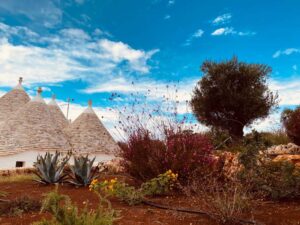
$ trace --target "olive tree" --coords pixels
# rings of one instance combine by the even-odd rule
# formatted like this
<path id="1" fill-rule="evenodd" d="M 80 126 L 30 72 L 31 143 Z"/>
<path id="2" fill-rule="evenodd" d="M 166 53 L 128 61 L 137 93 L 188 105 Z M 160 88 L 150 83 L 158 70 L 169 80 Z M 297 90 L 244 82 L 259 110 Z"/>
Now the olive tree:
<path id="1" fill-rule="evenodd" d="M 254 120 L 267 117 L 271 111 L 277 106 L 278 94 L 270 91 L 267 84 L 267 79 L 272 70 L 269 66 L 261 64 L 251 64 L 238 61 L 237 57 L 233 57 L 231 60 L 219 62 L 209 61 L 205 61 L 201 67 L 201 71 L 204 73 L 202 78 L 197 84 L 194 90 L 191 102 L 192 109 L 197 119 L 202 123 L 208 126 L 227 131 L 234 138 L 239 138 L 243 137 L 243 128 L 251 124 Z"/>

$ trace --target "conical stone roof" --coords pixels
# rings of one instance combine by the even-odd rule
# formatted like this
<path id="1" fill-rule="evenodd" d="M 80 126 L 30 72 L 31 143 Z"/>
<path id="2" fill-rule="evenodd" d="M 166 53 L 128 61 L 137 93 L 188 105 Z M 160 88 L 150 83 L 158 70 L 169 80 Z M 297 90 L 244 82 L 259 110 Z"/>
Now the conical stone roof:
<path id="1" fill-rule="evenodd" d="M 89 101 L 89 106 L 85 110 L 66 130 L 66 132 L 69 137 L 70 142 L 74 153 L 95 153 L 114 154 L 119 148 L 115 141 L 114 141 L 112 137 L 103 125 L 94 111 L 92 107 L 92 103 L 93 102 Z"/>
<path id="2" fill-rule="evenodd" d="M 62 130 L 66 128 L 69 124 L 68 120 L 66 118 L 58 105 L 56 101 L 56 97 L 54 94 L 52 97 L 52 100 L 48 103 L 49 109 L 54 119 L 56 125 Z"/>
<path id="3" fill-rule="evenodd" d="M 17 86 L 7 93 L 0 98 L 0 123 L 4 122 L 5 120 L 13 114 L 20 108 L 30 101 L 30 98 L 24 90 L 22 84 L 23 79 L 21 78 L 19 79 L 19 83 Z"/>
<path id="4" fill-rule="evenodd" d="M 68 140 L 61 130 L 56 126 L 49 108 L 41 96 L 42 89 L 39 88 L 37 96 L 31 101 L 26 104 L 4 122 L 0 128 L 0 154 L 15 153 L 28 150 L 55 151 L 68 151 L 71 149 Z"/>

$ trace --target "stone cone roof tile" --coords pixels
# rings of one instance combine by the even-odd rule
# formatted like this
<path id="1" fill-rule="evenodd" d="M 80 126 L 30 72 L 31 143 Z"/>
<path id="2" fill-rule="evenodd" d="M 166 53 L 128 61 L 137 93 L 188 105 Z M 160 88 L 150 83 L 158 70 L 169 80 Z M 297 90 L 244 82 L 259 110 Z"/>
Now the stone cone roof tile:
<path id="1" fill-rule="evenodd" d="M 24 151 L 29 150 L 43 150 L 48 151 L 52 150 L 63 151 L 67 151 L 71 150 L 69 142 L 66 137 L 60 129 L 56 126 L 53 118 L 49 108 L 43 101 L 32 100 L 16 111 L 16 113 L 10 117 L 4 122 L 0 128 L 0 153 L 15 153 Z"/>
<path id="2" fill-rule="evenodd" d="M 68 120 L 67 120 L 57 103 L 55 99 L 55 97 L 53 94 L 52 99 L 48 104 L 49 109 L 52 115 L 57 126 L 62 130 L 66 128 L 69 124 Z"/>
<path id="3" fill-rule="evenodd" d="M 0 124 L 13 114 L 20 108 L 30 101 L 30 98 L 24 90 L 22 84 L 22 79 L 20 78 L 19 84 L 13 89 L 4 95 L 0 98 Z"/>
<path id="4" fill-rule="evenodd" d="M 88 107 L 69 127 L 65 130 L 69 138 L 73 151 L 79 153 L 97 153 L 114 154 L 119 148 L 116 142 L 115 142 L 110 134 L 103 125 L 98 117 L 95 113 L 91 106 L 91 101 Z"/>

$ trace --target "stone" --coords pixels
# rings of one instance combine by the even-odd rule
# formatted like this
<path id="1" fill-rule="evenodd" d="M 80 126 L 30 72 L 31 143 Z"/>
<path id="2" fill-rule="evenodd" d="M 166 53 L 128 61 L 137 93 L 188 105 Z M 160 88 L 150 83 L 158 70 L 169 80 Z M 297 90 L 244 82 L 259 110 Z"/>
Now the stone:
<path id="1" fill-rule="evenodd" d="M 55 121 L 47 105 L 42 98 L 39 91 L 37 96 L 18 110 L 4 122 L 0 128 L 0 153 L 9 154 L 21 152 L 29 150 L 54 151 L 70 151 L 71 147 L 67 138 L 59 128 L 60 127 L 55 126 Z"/>
<path id="2" fill-rule="evenodd" d="M 89 106 L 85 110 L 65 131 L 70 141 L 72 147 L 72 151 L 76 153 L 97 153 L 112 154 L 116 153 L 119 149 L 119 147 L 110 134 L 103 125 L 98 117 L 94 111 L 92 107 L 91 102 L 89 102 Z"/>
<path id="3" fill-rule="evenodd" d="M 239 159 L 239 153 L 235 153 L 223 151 L 219 151 L 217 157 L 220 163 L 220 160 L 223 164 L 222 171 L 223 175 L 229 179 L 234 180 L 239 172 L 243 169 L 243 165 L 240 164 Z"/>
<path id="4" fill-rule="evenodd" d="M 30 101 L 30 97 L 28 95 L 24 90 L 22 86 L 22 78 L 20 78 L 19 83 L 14 89 L 4 95 L 0 98 L 0 123 L 2 123 L 13 114 L 20 108 Z"/>
<path id="5" fill-rule="evenodd" d="M 291 163 L 296 164 L 300 163 L 300 155 L 291 155 L 288 154 L 284 155 L 279 155 L 273 159 L 273 162 L 277 162 L 286 161 L 293 162 Z"/>
<path id="6" fill-rule="evenodd" d="M 57 103 L 55 95 L 54 96 L 53 94 L 52 99 L 48 104 L 49 109 L 55 122 L 55 125 L 59 127 L 59 129 L 63 130 L 68 127 L 69 123 L 67 119 L 64 115 Z"/>
<path id="7" fill-rule="evenodd" d="M 121 163 L 122 159 L 120 158 L 115 158 L 107 162 L 102 165 L 102 171 L 103 171 L 116 174 L 117 173 L 121 173 L 125 171 L 124 167 L 122 165 L 122 161 Z"/>
<path id="8" fill-rule="evenodd" d="M 292 143 L 288 143 L 287 145 L 283 145 L 273 146 L 267 149 L 265 152 L 268 155 L 276 155 L 293 154 L 300 154 L 300 147 Z"/>

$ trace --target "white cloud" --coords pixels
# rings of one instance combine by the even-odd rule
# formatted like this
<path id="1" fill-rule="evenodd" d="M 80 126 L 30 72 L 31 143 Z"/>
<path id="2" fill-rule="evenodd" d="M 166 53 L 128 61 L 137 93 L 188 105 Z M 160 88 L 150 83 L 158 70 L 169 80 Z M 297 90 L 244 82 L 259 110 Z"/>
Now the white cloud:
<path id="1" fill-rule="evenodd" d="M 92 37 L 82 30 L 73 28 L 69 29 L 63 29 L 55 35 L 43 36 L 31 32 L 28 28 L 20 27 L 11 27 L 0 23 L 0 30 L 7 30 L 8 37 L 4 37 L 0 38 L 0 86 L 15 86 L 19 76 L 23 76 L 26 86 L 38 84 L 52 84 L 70 80 L 81 79 L 88 83 L 102 82 L 104 80 L 109 80 L 117 74 L 122 74 L 124 75 L 134 73 L 144 74 L 149 72 L 150 68 L 148 61 L 159 50 L 155 49 L 147 51 L 135 49 L 125 43 L 121 42 L 112 41 L 105 38 Z M 25 40 L 25 44 L 14 44 L 11 40 L 10 36 L 16 36 Z M 36 38 L 26 38 L 21 31 L 25 31 Z M 27 39 L 30 39 L 30 43 L 26 43 Z"/>
<path id="2" fill-rule="evenodd" d="M 300 82 L 299 78 L 293 78 L 295 79 L 290 79 L 285 81 L 283 80 L 278 81 L 273 79 L 272 78 L 269 82 L 269 88 L 273 91 L 278 91 L 279 99 L 280 102 L 278 103 L 281 105 L 300 105 L 300 97 L 299 99 L 300 93 Z"/>
<path id="3" fill-rule="evenodd" d="M 28 0 L 24 1 L 14 0 L 8 0 L 6 1 L 0 1 L 0 8 L 14 15 L 21 15 L 25 16 L 35 23 L 37 24 L 41 24 L 47 27 L 52 27 L 60 23 L 62 19 L 62 13 L 61 9 L 56 6 L 60 3 L 58 0 L 49 1 L 51 0 Z"/>
<path id="4" fill-rule="evenodd" d="M 205 32 L 201 29 L 197 30 L 192 36 L 192 37 L 197 38 L 203 37 L 202 36 L 204 33 Z"/>
<path id="5" fill-rule="evenodd" d="M 84 0 L 76 0 L 74 1 L 78 4 L 82 4 L 86 1 Z"/>
<path id="6" fill-rule="evenodd" d="M 1 22 L 0 23 L 0 32 L 2 37 L 7 37 L 7 38 L 11 36 L 21 36 L 25 39 L 26 38 L 32 39 L 33 38 L 34 40 L 40 36 L 36 33 L 32 31 L 26 27 L 17 26 L 13 27 L 7 25 Z"/>
<path id="7" fill-rule="evenodd" d="M 294 48 L 289 48 L 284 50 L 280 50 L 276 51 L 273 55 L 273 58 L 277 58 L 282 55 L 290 55 L 294 53 L 300 53 L 300 49 Z"/>
<path id="8" fill-rule="evenodd" d="M 204 32 L 202 29 L 199 29 L 196 31 L 185 41 L 184 46 L 188 46 L 192 44 L 190 43 L 195 39 L 201 38 L 203 36 Z"/>
<path id="9" fill-rule="evenodd" d="M 149 68 L 147 64 L 147 60 L 151 58 L 151 57 L 160 50 L 157 49 L 152 50 L 148 52 L 147 52 L 140 50 L 136 50 L 132 48 L 128 45 L 122 42 L 115 42 L 105 39 L 103 39 L 98 42 L 98 44 L 103 51 L 102 53 L 102 57 L 107 59 L 111 59 L 114 63 L 119 63 L 125 60 L 125 61 L 129 61 L 129 62 L 133 69 L 139 72 L 143 73 L 147 73 L 149 72 Z"/>
<path id="10" fill-rule="evenodd" d="M 219 25 L 229 23 L 231 21 L 232 15 L 230 13 L 226 13 L 226 14 L 221 15 L 215 18 L 212 22 L 214 25 Z"/>
<path id="11" fill-rule="evenodd" d="M 157 100 L 163 98 L 163 96 L 167 97 L 171 100 L 176 100 L 184 102 L 190 100 L 192 92 L 198 80 L 199 79 L 191 79 L 185 82 L 177 83 L 179 84 L 172 83 L 168 83 L 157 81 L 144 79 L 133 83 L 130 81 L 122 77 L 120 77 L 111 80 L 105 83 L 101 83 L 95 86 L 93 86 L 87 89 L 83 90 L 83 92 L 91 94 L 91 93 L 112 92 L 123 93 L 127 94 L 139 92 L 139 93 L 147 95 L 149 98 Z"/>
<path id="12" fill-rule="evenodd" d="M 214 36 L 226 35 L 230 34 L 234 34 L 235 32 L 233 28 L 231 27 L 226 27 L 224 28 L 220 28 L 215 30 L 212 34 Z"/>
<path id="13" fill-rule="evenodd" d="M 0 91 L 0 97 L 2 97 L 6 92 L 1 90 Z"/>
<path id="14" fill-rule="evenodd" d="M 252 129 L 254 129 L 260 132 L 264 131 L 265 132 L 270 132 L 279 130 L 281 128 L 281 124 L 280 119 L 281 112 L 275 112 L 271 114 L 267 117 L 268 118 L 258 120 L 256 121 L 250 126 L 244 128 L 244 132 L 246 133 L 250 133 Z"/>
<path id="15" fill-rule="evenodd" d="M 211 35 L 213 36 L 230 35 L 247 36 L 251 36 L 257 34 L 254 32 L 249 32 L 251 31 L 243 32 L 234 30 L 234 28 L 232 27 L 221 27 L 223 28 L 219 28 L 212 32 Z"/>
<path id="16" fill-rule="evenodd" d="M 87 33 L 80 29 L 74 28 L 70 28 L 68 29 L 64 29 L 59 32 L 65 37 L 68 38 L 72 39 L 76 38 L 74 39 L 90 40 L 91 38 Z"/>
<path id="17" fill-rule="evenodd" d="M 294 71 L 295 69 L 295 72 L 298 68 L 297 65 L 293 65 L 292 67 Z"/>
<path id="18" fill-rule="evenodd" d="M 175 4 L 175 0 L 169 0 L 168 3 L 169 7 L 170 6 Z"/>
<path id="19" fill-rule="evenodd" d="M 172 17 L 168 14 L 166 15 L 165 15 L 164 19 L 167 20 L 171 18 Z"/>

